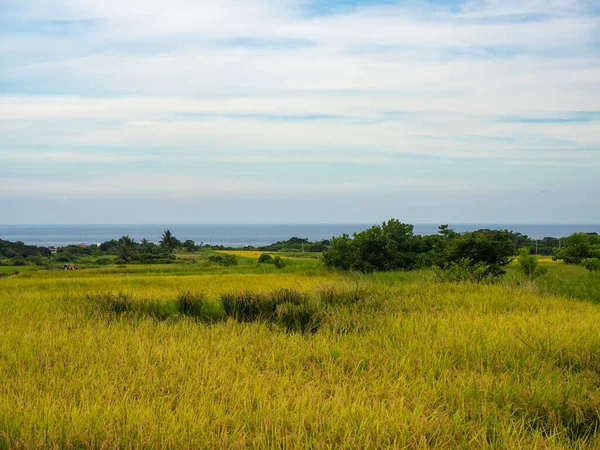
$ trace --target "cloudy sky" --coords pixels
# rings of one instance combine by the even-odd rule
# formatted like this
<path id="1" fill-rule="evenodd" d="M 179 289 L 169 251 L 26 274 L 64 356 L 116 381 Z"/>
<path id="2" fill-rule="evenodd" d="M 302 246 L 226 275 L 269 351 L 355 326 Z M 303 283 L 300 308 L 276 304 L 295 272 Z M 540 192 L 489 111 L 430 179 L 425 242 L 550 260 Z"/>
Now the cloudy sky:
<path id="1" fill-rule="evenodd" d="M 412 223 L 600 223 L 600 5 L 592 0 L 391 1 L 387 0 L 0 0 L 0 223 L 373 223 L 393 217 Z"/>

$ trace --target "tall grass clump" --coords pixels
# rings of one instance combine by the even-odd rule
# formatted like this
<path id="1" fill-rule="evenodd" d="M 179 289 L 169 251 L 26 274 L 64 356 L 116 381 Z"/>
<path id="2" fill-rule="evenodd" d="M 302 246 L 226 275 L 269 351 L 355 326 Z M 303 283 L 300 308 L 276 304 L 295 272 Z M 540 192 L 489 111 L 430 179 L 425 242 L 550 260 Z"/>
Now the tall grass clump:
<path id="1" fill-rule="evenodd" d="M 276 312 L 276 318 L 279 324 L 283 326 L 287 332 L 315 333 L 319 330 L 323 316 L 320 309 L 316 303 L 306 300 L 302 303 L 285 303 L 278 305 Z"/>
<path id="2" fill-rule="evenodd" d="M 252 292 L 246 290 L 238 292 L 232 292 L 221 294 L 221 300 L 225 314 L 241 322 L 263 321 L 267 321 L 272 319 L 276 311 L 277 304 L 276 299 L 271 296 L 261 293 Z"/>
<path id="3" fill-rule="evenodd" d="M 100 312 L 114 314 L 117 316 L 132 310 L 133 308 L 132 298 L 128 294 L 122 293 L 113 294 L 111 293 L 100 293 L 96 295 L 88 295 L 87 300 L 93 304 Z"/>
<path id="4" fill-rule="evenodd" d="M 183 315 L 197 318 L 205 316 L 204 315 L 206 300 L 206 294 L 201 292 L 197 293 L 188 292 L 183 292 L 178 295 L 176 300 L 178 312 Z"/>
<path id="5" fill-rule="evenodd" d="M 529 248 L 521 248 L 518 259 L 519 267 L 520 271 L 529 279 L 531 280 L 547 273 L 548 269 L 539 265 L 538 258 L 536 255 L 531 255 Z"/>
<path id="6" fill-rule="evenodd" d="M 475 262 L 467 257 L 456 261 L 451 262 L 442 268 L 433 265 L 433 269 L 439 281 L 446 282 L 483 282 L 492 280 L 492 267 L 482 262 Z"/>
<path id="7" fill-rule="evenodd" d="M 348 305 L 355 304 L 367 298 L 368 292 L 364 289 L 357 286 L 355 289 L 350 289 L 333 286 L 329 286 L 319 291 L 318 295 L 320 300 L 325 304 L 331 306 Z"/>

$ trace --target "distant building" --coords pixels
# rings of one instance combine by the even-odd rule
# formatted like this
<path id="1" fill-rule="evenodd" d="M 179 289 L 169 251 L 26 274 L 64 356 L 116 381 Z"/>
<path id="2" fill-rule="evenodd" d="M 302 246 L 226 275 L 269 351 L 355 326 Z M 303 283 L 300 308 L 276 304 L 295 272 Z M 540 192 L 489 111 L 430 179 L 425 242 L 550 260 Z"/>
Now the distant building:
<path id="1" fill-rule="evenodd" d="M 48 248 L 51 253 L 53 254 L 57 253 L 57 248 L 54 246 L 49 246 Z"/>
<path id="2" fill-rule="evenodd" d="M 78 244 L 77 247 L 84 248 L 86 247 L 86 244 L 84 243 L 80 243 L 82 244 Z"/>

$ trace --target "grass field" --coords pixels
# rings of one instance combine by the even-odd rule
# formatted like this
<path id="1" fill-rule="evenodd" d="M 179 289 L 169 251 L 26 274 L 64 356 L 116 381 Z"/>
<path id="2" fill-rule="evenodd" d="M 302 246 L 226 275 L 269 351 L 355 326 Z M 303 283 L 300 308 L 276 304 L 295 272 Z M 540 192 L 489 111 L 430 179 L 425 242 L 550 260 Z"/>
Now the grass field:
<path id="1" fill-rule="evenodd" d="M 0 448 L 333 448 L 600 449 L 600 297 L 600 279 L 578 267 L 549 263 L 549 273 L 533 283 L 522 278 L 512 265 L 503 280 L 492 284 L 438 283 L 430 271 L 366 275 L 329 273 L 316 260 L 292 261 L 283 270 L 259 266 L 251 259 L 232 268 L 193 264 L 112 266 L 75 272 L 25 272 L 0 279 Z M 287 329 L 273 319 L 240 321 L 226 315 L 223 293 L 268 293 L 283 288 L 302 294 L 319 319 L 318 329 L 303 333 Z M 208 316 L 195 317 L 180 312 L 177 301 L 183 292 L 202 296 Z M 103 302 L 103 298 L 128 298 L 125 313 Z"/>

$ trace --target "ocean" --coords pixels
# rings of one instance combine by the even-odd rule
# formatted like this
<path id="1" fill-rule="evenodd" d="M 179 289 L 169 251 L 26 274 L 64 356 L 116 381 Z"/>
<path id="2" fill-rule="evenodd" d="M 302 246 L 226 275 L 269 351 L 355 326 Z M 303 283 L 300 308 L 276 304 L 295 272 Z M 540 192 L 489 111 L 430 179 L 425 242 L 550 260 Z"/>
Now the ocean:
<path id="1" fill-rule="evenodd" d="M 152 242 L 158 242 L 163 231 L 169 229 L 181 242 L 190 239 L 197 243 L 238 247 L 267 245 L 293 237 L 306 238 L 312 241 L 327 239 L 345 233 L 350 234 L 363 230 L 373 224 L 195 224 L 145 224 L 115 225 L 0 225 L 0 239 L 12 241 L 21 241 L 27 244 L 42 246 L 61 246 L 84 243 L 88 245 L 115 239 L 128 235 L 138 241 L 144 238 Z M 525 234 L 534 239 L 541 239 L 545 237 L 564 237 L 576 232 L 600 232 L 600 225 L 514 224 L 457 224 L 449 226 L 457 232 L 473 231 L 481 228 L 500 229 L 507 229 Z M 426 235 L 438 233 L 438 224 L 416 224 L 414 230 L 416 234 Z"/>

